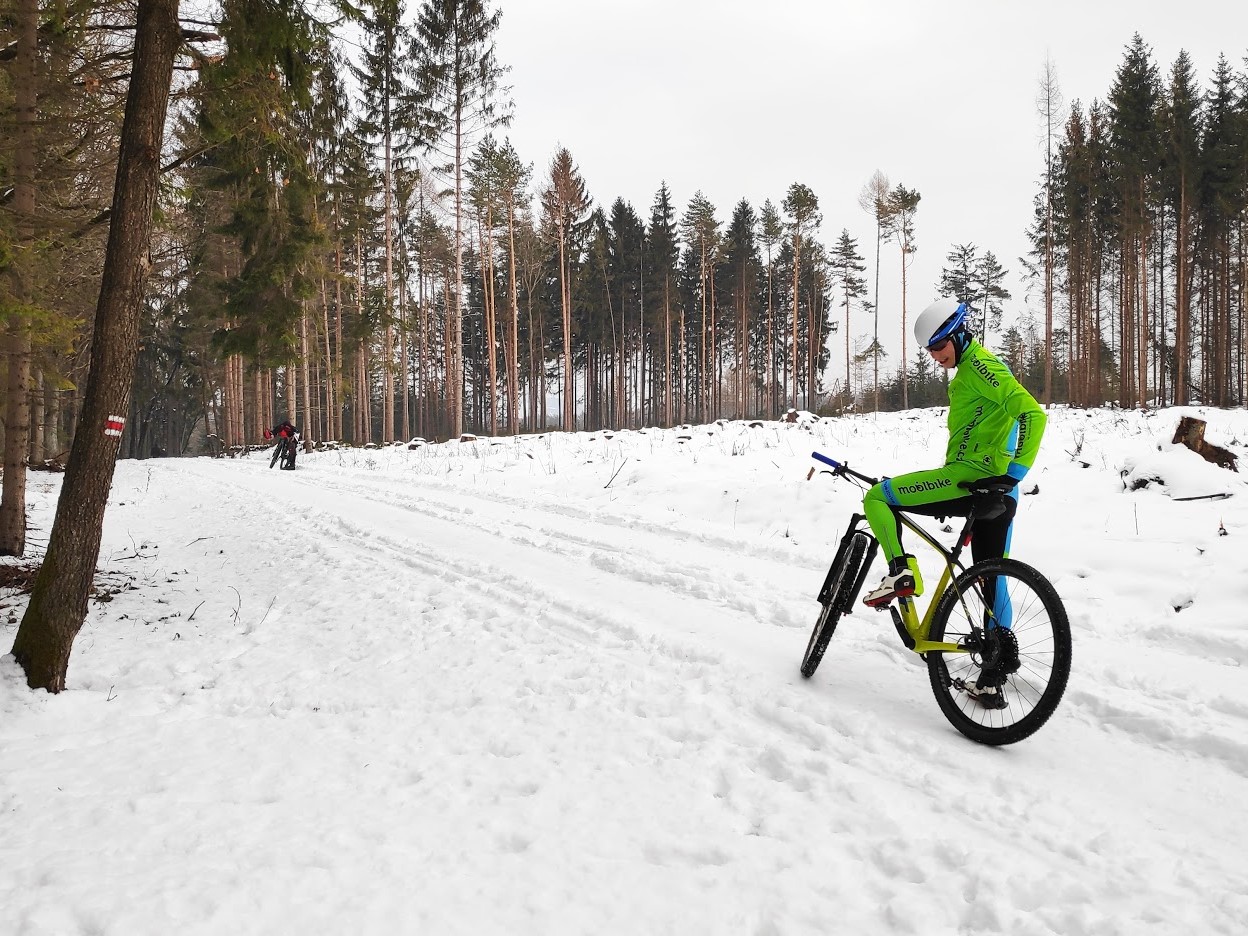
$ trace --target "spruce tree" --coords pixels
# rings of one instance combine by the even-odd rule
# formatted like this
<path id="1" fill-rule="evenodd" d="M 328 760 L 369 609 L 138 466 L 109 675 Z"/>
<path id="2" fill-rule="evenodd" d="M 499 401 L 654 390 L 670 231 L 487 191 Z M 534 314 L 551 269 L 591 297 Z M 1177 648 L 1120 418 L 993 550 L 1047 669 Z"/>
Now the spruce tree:
<path id="1" fill-rule="evenodd" d="M 1175 221 L 1174 270 L 1174 347 L 1173 402 L 1177 405 L 1187 405 L 1190 379 L 1190 361 L 1193 278 L 1193 238 L 1201 179 L 1200 137 L 1202 126 L 1202 103 L 1192 63 L 1186 51 L 1181 51 L 1172 67 L 1162 109 L 1163 154 L 1162 181 L 1164 195 Z"/>
<path id="2" fill-rule="evenodd" d="M 864 258 L 859 254 L 857 241 L 851 238 L 847 229 L 843 229 L 831 256 L 831 267 L 832 285 L 839 297 L 839 306 L 844 310 L 845 322 L 845 380 L 844 391 L 847 404 L 852 403 L 851 368 L 851 337 L 850 316 L 855 304 L 860 304 L 867 293 L 867 282 L 863 275 L 866 269 Z"/>
<path id="3" fill-rule="evenodd" d="M 713 359 L 715 352 L 715 322 L 714 270 L 718 261 L 721 244 L 720 223 L 716 218 L 714 204 L 699 190 L 694 193 L 680 222 L 681 235 L 696 264 L 697 278 L 694 290 L 695 302 L 689 307 L 698 325 L 698 354 L 695 372 L 698 390 L 696 418 L 705 421 L 710 419 L 710 406 L 714 370 Z"/>
<path id="4" fill-rule="evenodd" d="M 383 412 L 381 442 L 393 442 L 395 429 L 394 344 L 395 306 L 394 263 L 394 171 L 396 159 L 400 159 L 419 143 L 416 111 L 408 91 L 407 79 L 410 66 L 406 57 L 410 38 L 402 21 L 404 12 L 402 0 L 369 0 L 362 21 L 366 39 L 360 58 L 360 65 L 351 68 L 361 89 L 358 130 L 362 137 L 381 144 L 384 245 L 384 272 L 382 330 L 384 337 L 381 360 L 383 382 L 382 395 Z"/>
<path id="5" fill-rule="evenodd" d="M 493 169 L 506 227 L 508 282 L 507 292 L 508 302 L 507 339 L 505 343 L 505 369 L 507 388 L 507 403 L 508 425 L 514 435 L 520 432 L 519 372 L 519 307 L 518 286 L 517 227 L 519 223 L 519 213 L 527 209 L 529 204 L 527 189 L 532 173 L 532 165 L 523 163 L 508 139 L 495 152 Z"/>
<path id="6" fill-rule="evenodd" d="M 1053 61 L 1046 59 L 1039 85 L 1037 100 L 1037 110 L 1044 122 L 1045 166 L 1042 195 L 1042 224 L 1039 231 L 1044 276 L 1045 340 L 1044 345 L 1045 375 L 1043 401 L 1047 407 L 1052 401 L 1052 349 L 1054 302 L 1054 277 L 1055 257 L 1053 224 L 1054 150 L 1055 139 L 1063 123 L 1063 102 Z"/>
<path id="7" fill-rule="evenodd" d="M 672 313 L 679 257 L 675 211 L 669 189 L 664 181 L 655 196 L 646 233 L 646 285 L 647 306 L 661 310 L 663 323 L 661 350 L 663 366 L 655 369 L 654 381 L 661 379 L 660 393 L 649 393 L 651 399 L 662 398 L 661 416 L 657 405 L 650 415 L 664 426 L 672 426 L 675 416 L 673 324 Z"/>
<path id="8" fill-rule="evenodd" d="M 992 251 L 986 251 L 983 257 L 978 259 L 974 268 L 974 298 L 968 301 L 978 302 L 982 316 L 981 323 L 983 339 L 988 342 L 990 332 L 1000 328 L 1004 310 L 1003 302 L 1011 298 L 1011 294 L 1004 286 L 1008 274 Z M 1050 366 L 1048 351 L 1043 351 L 1047 370 Z M 1046 335 L 1045 344 L 1052 340 L 1046 325 Z"/>
<path id="9" fill-rule="evenodd" d="M 591 203 L 584 181 L 569 151 L 561 147 L 552 159 L 549 170 L 549 181 L 542 194 L 545 227 L 557 249 L 558 277 L 560 295 L 563 378 L 562 428 L 566 431 L 575 431 L 575 375 L 573 367 L 573 271 L 579 252 L 579 241 Z"/>
<path id="10" fill-rule="evenodd" d="M 1 18 L 6 40 L 0 50 L 0 191 L 0 329 L 6 354 L 0 387 L 21 386 L 21 391 L 2 393 L 0 425 L 5 425 L 4 492 L 0 502 L 0 553 L 19 555 L 25 550 L 25 484 L 27 461 L 63 460 L 78 408 L 77 387 L 85 383 L 86 353 L 105 250 L 119 134 L 129 74 L 133 17 L 112 3 L 53 5 L 9 1 Z"/>
<path id="11" fill-rule="evenodd" d="M 510 123 L 510 110 L 499 82 L 507 70 L 497 62 L 494 37 L 501 21 L 501 11 L 490 12 L 488 0 L 424 0 L 418 16 L 412 54 L 417 63 L 416 106 L 420 108 L 426 134 L 443 160 L 438 167 L 451 177 L 455 203 L 455 295 L 452 301 L 452 353 L 447 369 L 452 372 L 451 429 L 457 436 L 463 432 L 463 355 L 462 322 L 464 303 L 458 287 L 463 279 L 464 166 L 476 140 L 493 129 Z"/>
<path id="12" fill-rule="evenodd" d="M 1200 217 L 1203 261 L 1206 266 L 1205 282 L 1208 289 L 1209 324 L 1203 345 L 1203 355 L 1207 362 L 1203 376 L 1203 402 L 1222 407 L 1235 401 L 1232 392 L 1232 312 L 1235 292 L 1234 259 L 1236 222 L 1248 208 L 1245 203 L 1245 154 L 1248 149 L 1244 114 L 1235 89 L 1236 79 L 1225 57 L 1221 55 L 1215 66 L 1212 86 L 1206 94 L 1206 113 L 1200 169 Z"/>
<path id="13" fill-rule="evenodd" d="M 792 250 L 791 357 L 792 368 L 791 379 L 791 407 L 796 408 L 798 404 L 799 380 L 799 338 L 801 310 L 800 297 L 800 280 L 804 247 L 822 222 L 818 198 L 808 186 L 794 182 L 789 188 L 782 206 L 788 218 L 788 231 Z M 807 308 L 807 335 L 814 332 L 813 324 L 814 308 Z M 807 405 L 811 405 L 811 387 L 808 380 L 806 389 Z"/>
<path id="14" fill-rule="evenodd" d="M 901 408 L 909 408 L 907 372 L 904 363 L 907 350 L 909 332 L 907 318 L 907 275 L 912 255 L 916 250 L 914 221 L 921 195 L 899 183 L 888 193 L 885 214 L 886 233 L 897 242 L 901 257 L 902 314 L 901 319 Z"/>
<path id="15" fill-rule="evenodd" d="M 611 304 L 619 311 L 619 345 L 613 348 L 615 362 L 613 422 L 618 429 L 629 425 L 633 406 L 633 396 L 640 372 L 644 370 L 645 352 L 644 336 L 645 322 L 643 317 L 645 304 L 641 293 L 645 246 L 645 226 L 632 206 L 621 198 L 615 198 L 607 221 L 608 233 L 607 270 Z"/>
<path id="16" fill-rule="evenodd" d="M 959 244 L 952 247 L 946 257 L 948 265 L 942 269 L 937 287 L 938 294 L 944 297 L 956 298 L 959 302 L 972 303 L 976 297 L 975 269 L 978 262 L 978 248 L 973 244 Z"/>
<path id="17" fill-rule="evenodd" d="M 752 347 L 762 348 L 755 323 L 760 319 L 758 312 L 759 287 L 762 270 L 756 239 L 758 218 L 748 200 L 742 198 L 735 207 L 724 238 L 723 288 L 720 292 L 728 299 L 732 313 L 733 375 L 735 391 L 734 409 L 737 419 L 749 416 L 749 398 L 750 375 L 760 371 L 750 353 Z"/>
<path id="18" fill-rule="evenodd" d="M 24 669 L 29 687 L 57 693 L 64 689 L 72 644 L 84 621 L 98 557 L 103 520 L 120 440 L 120 431 L 113 431 L 114 414 L 127 412 L 138 342 L 138 323 L 148 268 L 147 255 L 156 204 L 165 119 L 175 55 L 182 38 L 177 12 L 179 0 L 140 0 L 137 8 L 132 72 L 125 111 L 107 254 L 96 315 L 91 368 L 86 390 L 81 431 L 76 434 L 46 553 L 11 651 L 16 662 Z"/>
<path id="19" fill-rule="evenodd" d="M 15 127 L 11 137 L 12 197 L 13 228 L 0 258 L 0 263 L 12 285 L 3 308 L 6 320 L 3 350 L 8 360 L 4 418 L 3 496 L 0 500 L 0 555 L 22 556 L 25 550 L 26 530 L 25 484 L 30 428 L 31 352 L 31 322 L 34 294 L 36 182 L 35 167 L 37 104 L 39 81 L 37 71 L 39 10 L 37 0 L 18 0 L 14 11 L 17 30 L 13 71 Z"/>
<path id="20" fill-rule="evenodd" d="M 1151 53 L 1137 32 L 1128 48 L 1108 97 L 1112 170 L 1116 183 L 1118 213 L 1117 236 L 1123 260 L 1119 313 L 1122 342 L 1122 374 L 1121 401 L 1125 406 L 1148 405 L 1147 364 L 1150 340 L 1148 320 L 1150 275 L 1148 265 L 1148 247 L 1151 234 L 1150 189 L 1155 183 L 1160 157 L 1157 127 L 1159 87 L 1156 69 L 1151 60 Z"/>
<path id="21" fill-rule="evenodd" d="M 891 189 L 887 176 L 877 169 L 859 192 L 858 205 L 873 218 L 876 226 L 873 299 L 871 303 L 874 317 L 873 348 L 880 348 L 878 330 L 880 262 L 881 256 L 881 246 L 891 225 L 892 205 L 889 195 Z M 880 403 L 879 382 L 879 353 L 873 353 L 871 357 L 873 367 L 874 409 L 878 412 Z"/>
<path id="22" fill-rule="evenodd" d="M 758 238 L 764 252 L 766 271 L 766 325 L 764 382 L 765 386 L 765 415 L 773 419 L 779 417 L 778 401 L 781 390 L 777 376 L 777 352 L 779 333 L 775 323 L 775 281 L 774 277 L 778 248 L 784 238 L 784 226 L 782 217 L 774 204 L 767 198 L 760 211 Z"/>

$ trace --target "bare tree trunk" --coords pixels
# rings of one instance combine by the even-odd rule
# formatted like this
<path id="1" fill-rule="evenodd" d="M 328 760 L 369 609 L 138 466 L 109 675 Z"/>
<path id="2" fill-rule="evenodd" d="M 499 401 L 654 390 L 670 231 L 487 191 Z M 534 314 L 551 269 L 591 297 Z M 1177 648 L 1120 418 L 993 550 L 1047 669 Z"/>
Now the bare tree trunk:
<path id="1" fill-rule="evenodd" d="M 334 425 L 334 417 L 336 393 L 328 310 L 328 296 L 323 275 L 320 280 L 321 306 L 321 326 L 324 336 L 324 357 L 325 363 L 324 386 L 324 399 L 325 411 L 322 425 L 325 439 L 338 439 Z"/>
<path id="2" fill-rule="evenodd" d="M 44 448 L 49 457 L 59 459 L 62 455 L 59 427 L 61 418 L 62 402 L 61 392 L 53 386 L 49 386 L 46 391 L 46 415 L 44 429 Z"/>
<path id="3" fill-rule="evenodd" d="M 765 397 L 766 401 L 764 415 L 772 419 L 776 419 L 776 346 L 774 328 L 775 308 L 771 303 L 773 296 L 771 292 L 771 255 L 769 246 L 768 251 L 768 372 L 766 378 L 767 385 Z"/>
<path id="4" fill-rule="evenodd" d="M 489 435 L 496 436 L 498 429 L 497 404 L 497 359 L 495 351 L 497 320 L 495 304 L 493 257 L 493 230 L 492 209 L 486 207 L 484 219 L 478 217 L 479 242 L 481 254 L 480 262 L 484 311 L 483 338 L 483 352 L 487 357 L 488 391 L 486 395 L 487 414 L 486 423 Z"/>
<path id="5" fill-rule="evenodd" d="M 234 376 L 234 356 L 226 357 L 223 368 L 222 405 L 223 413 L 221 425 L 219 429 L 223 449 L 227 455 L 234 444 L 235 446 L 236 426 L 234 408 L 234 403 L 236 396 L 236 390 Z"/>
<path id="6" fill-rule="evenodd" d="M 96 314 L 91 359 L 80 430 L 76 436 L 59 500 L 47 551 L 11 653 L 25 672 L 29 687 L 56 693 L 64 688 L 72 643 L 83 622 L 98 556 L 107 497 L 112 482 L 121 431 L 115 414 L 128 412 L 145 284 L 150 264 L 147 255 L 158 188 L 160 159 L 174 57 L 181 38 L 177 0 L 139 0 L 132 75 L 126 104 L 107 250 Z"/>
<path id="7" fill-rule="evenodd" d="M 510 299 L 509 346 L 506 350 L 507 378 L 507 391 L 509 426 L 513 435 L 519 434 L 520 430 L 519 376 L 518 371 L 518 325 L 519 313 L 517 287 L 514 203 L 508 202 L 509 259 L 509 289 Z"/>
<path id="8" fill-rule="evenodd" d="M 331 380 L 336 384 L 335 409 L 331 415 L 332 423 L 331 435 L 338 440 L 345 440 L 342 395 L 346 388 L 345 379 L 346 368 L 344 354 L 342 310 L 343 306 L 342 283 L 342 245 L 340 239 L 336 242 L 335 257 L 335 312 L 334 345 L 335 355 L 330 364 Z"/>
<path id="9" fill-rule="evenodd" d="M 37 98 L 37 37 L 39 9 L 37 0 L 19 0 L 17 7 L 17 35 L 14 83 L 15 127 L 13 145 L 13 208 L 17 225 L 18 254 L 13 265 L 16 280 L 14 293 L 19 302 L 30 300 L 32 288 L 33 265 L 30 261 L 34 243 L 36 118 Z M 8 356 L 8 372 L 2 490 L 0 497 L 0 555 L 20 556 L 24 554 L 26 531 L 26 472 L 30 427 L 31 342 L 28 316 L 15 314 L 5 337 L 4 349 Z"/>
<path id="10" fill-rule="evenodd" d="M 681 302 L 679 310 L 678 324 L 679 332 L 678 364 L 679 376 L 679 409 L 680 423 L 684 424 L 688 421 L 687 376 L 687 349 L 686 308 L 685 303 Z"/>
<path id="11" fill-rule="evenodd" d="M 451 406 L 451 431 L 457 439 L 464 433 L 463 408 L 463 329 L 462 325 L 463 309 L 463 184 L 464 116 L 462 107 L 456 107 L 454 118 L 454 156 L 455 228 L 455 261 L 454 298 L 449 324 L 451 331 L 452 351 L 448 358 L 448 379 L 453 379 Z"/>
<path id="12" fill-rule="evenodd" d="M 901 239 L 901 275 L 902 287 L 901 296 L 902 304 L 901 327 L 901 363 L 902 409 L 909 409 L 908 388 L 908 374 L 907 349 L 908 327 L 907 294 L 908 290 L 907 277 L 907 269 L 908 241 L 903 235 Z M 985 310 L 985 333 L 986 329 L 986 308 Z"/>
<path id="13" fill-rule="evenodd" d="M 409 300 L 408 286 L 409 262 L 406 246 L 406 238 L 400 236 L 399 245 L 399 270 L 398 287 L 400 350 L 400 379 L 399 384 L 402 388 L 401 427 L 401 441 L 408 442 L 412 437 L 411 401 L 412 397 L 411 374 L 411 354 L 410 327 L 408 318 Z"/>
<path id="14" fill-rule="evenodd" d="M 664 287 L 664 399 L 665 412 L 663 426 L 672 427 L 675 413 L 672 356 L 672 341 L 671 337 L 672 321 L 670 299 L 670 275 L 665 274 Z"/>
<path id="15" fill-rule="evenodd" d="M 33 374 L 31 385 L 29 456 L 30 463 L 38 465 L 45 460 L 44 437 L 45 404 L 44 377 L 42 371 L 38 371 Z"/>
<path id="16" fill-rule="evenodd" d="M 1140 181 L 1140 195 L 1144 220 L 1141 224 L 1138 249 L 1140 310 L 1139 319 L 1137 356 L 1139 400 L 1141 407 L 1147 408 L 1149 404 L 1148 371 L 1148 352 L 1150 336 L 1149 326 L 1148 247 L 1150 236 L 1148 220 L 1148 209 L 1145 201 L 1144 182 Z"/>
<path id="17" fill-rule="evenodd" d="M 791 398 L 790 405 L 792 409 L 796 410 L 798 405 L 798 327 L 799 305 L 799 280 L 801 245 L 801 235 L 795 235 L 794 242 L 792 301 L 791 366 Z"/>
<path id="18" fill-rule="evenodd" d="M 298 395 L 297 384 L 298 368 L 292 364 L 288 364 L 284 369 L 286 402 L 285 407 L 288 421 L 297 426 L 304 420 L 306 413 L 301 413 L 298 408 Z M 270 425 L 275 425 L 278 420 L 274 420 Z"/>
<path id="19" fill-rule="evenodd" d="M 252 426 L 248 439 L 255 441 L 261 438 L 263 429 L 272 426 L 276 423 L 273 411 L 273 397 L 271 380 L 266 381 L 263 373 L 257 369 L 252 382 L 253 388 Z"/>
<path id="20" fill-rule="evenodd" d="M 575 430 L 574 397 L 574 379 L 572 370 L 570 290 L 567 280 L 569 276 L 566 259 L 566 233 L 561 224 L 559 231 L 559 260 L 563 340 L 563 378 L 564 398 L 562 402 L 562 427 L 566 432 Z"/>
<path id="21" fill-rule="evenodd" d="M 456 391 L 452 388 L 459 387 L 462 391 L 462 379 L 456 378 L 454 358 L 454 339 L 451 328 L 456 313 L 451 303 L 458 301 L 457 297 L 453 299 L 453 285 L 448 277 L 452 274 L 452 269 L 447 269 L 444 276 L 445 326 L 443 330 L 444 387 L 443 400 L 449 408 L 447 412 L 449 431 L 454 434 L 453 438 L 459 438 L 462 434 L 462 430 L 456 433 L 456 421 L 452 396 Z"/>
<path id="22" fill-rule="evenodd" d="M 315 437 L 316 430 L 313 418 L 311 389 L 312 385 L 310 362 L 310 349 L 309 344 L 307 302 L 302 302 L 303 310 L 300 322 L 301 359 L 299 369 L 302 379 L 301 385 L 302 389 L 303 423 L 302 434 L 305 439 L 310 440 Z"/>
<path id="23" fill-rule="evenodd" d="M 387 92 L 385 127 L 384 202 L 385 270 L 385 322 L 382 369 L 383 380 L 382 397 L 382 421 L 381 442 L 385 445 L 394 441 L 395 423 L 394 338 L 393 237 L 393 196 L 392 145 L 390 131 L 389 101 Z"/>
<path id="24" fill-rule="evenodd" d="M 235 445 L 243 445 L 247 442 L 246 431 L 244 397 L 244 369 L 242 360 L 240 356 L 236 355 L 232 358 L 233 370 L 232 382 L 233 386 L 232 423 L 232 432 Z"/>

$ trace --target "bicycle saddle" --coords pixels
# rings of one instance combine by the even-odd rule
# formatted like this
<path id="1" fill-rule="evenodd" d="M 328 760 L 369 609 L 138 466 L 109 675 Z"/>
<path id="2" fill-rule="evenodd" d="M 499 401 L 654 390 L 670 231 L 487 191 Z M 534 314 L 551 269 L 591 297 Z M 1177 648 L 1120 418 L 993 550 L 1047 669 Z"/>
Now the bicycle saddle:
<path id="1" fill-rule="evenodd" d="M 981 481 L 963 482 L 958 485 L 964 489 L 972 496 L 981 496 L 990 495 L 999 496 L 1007 494 L 1014 489 L 1015 484 L 982 480 Z"/>
<path id="2" fill-rule="evenodd" d="M 1013 484 L 983 479 L 959 484 L 974 500 L 970 516 L 977 520 L 989 520 L 1000 516 L 1006 512 L 1005 496 L 1014 488 Z"/>

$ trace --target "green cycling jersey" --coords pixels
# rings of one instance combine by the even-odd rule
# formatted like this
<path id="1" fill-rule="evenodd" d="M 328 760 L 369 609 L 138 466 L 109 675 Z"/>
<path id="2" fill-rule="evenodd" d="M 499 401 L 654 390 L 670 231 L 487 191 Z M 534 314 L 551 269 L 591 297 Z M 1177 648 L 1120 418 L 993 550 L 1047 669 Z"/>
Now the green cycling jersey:
<path id="1" fill-rule="evenodd" d="M 949 438 L 945 461 L 947 465 L 963 464 L 986 476 L 1007 474 L 1019 480 L 1034 463 L 1047 420 L 1043 410 L 1000 360 L 976 341 L 972 339 L 962 353 L 948 389 L 950 406 L 947 422 Z"/>

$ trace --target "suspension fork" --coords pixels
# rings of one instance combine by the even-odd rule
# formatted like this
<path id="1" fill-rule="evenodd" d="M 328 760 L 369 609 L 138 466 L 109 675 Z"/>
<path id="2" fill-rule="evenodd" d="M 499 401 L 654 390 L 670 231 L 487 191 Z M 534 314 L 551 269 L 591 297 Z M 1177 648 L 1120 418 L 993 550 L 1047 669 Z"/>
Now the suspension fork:
<path id="1" fill-rule="evenodd" d="M 832 589 L 837 571 L 847 555 L 850 544 L 855 535 L 861 532 L 866 533 L 860 526 L 865 520 L 865 514 L 857 513 L 852 515 L 850 523 L 842 537 L 837 551 L 818 595 L 818 601 L 822 604 L 833 599 Z M 851 613 L 854 602 L 868 574 L 878 549 L 878 541 L 867 532 L 870 542 L 844 607 L 843 612 Z"/>

